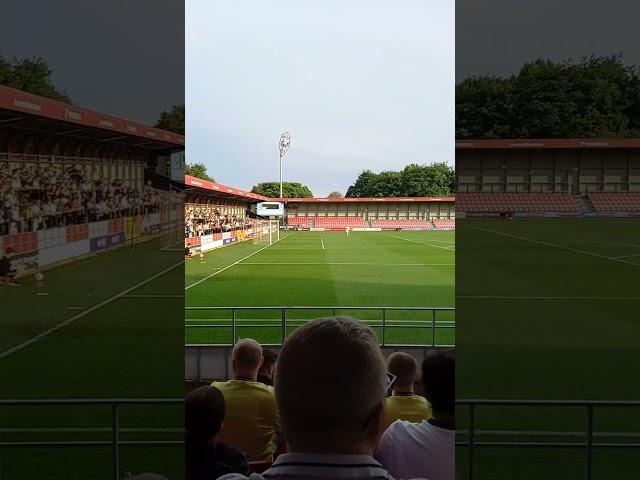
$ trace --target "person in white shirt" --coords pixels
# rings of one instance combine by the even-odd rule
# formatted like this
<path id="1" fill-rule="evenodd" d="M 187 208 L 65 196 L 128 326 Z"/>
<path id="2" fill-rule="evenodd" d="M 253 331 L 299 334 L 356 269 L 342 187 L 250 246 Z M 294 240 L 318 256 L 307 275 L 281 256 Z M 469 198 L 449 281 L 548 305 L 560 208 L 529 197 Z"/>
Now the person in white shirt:
<path id="1" fill-rule="evenodd" d="M 377 338 L 369 326 L 355 319 L 347 317 L 335 317 L 314 320 L 295 330 L 285 341 L 276 366 L 275 391 L 289 453 L 278 456 L 273 465 L 262 474 L 251 474 L 250 480 L 292 480 L 297 479 L 332 480 L 395 480 L 372 455 L 383 428 L 384 400 L 389 384 Z M 218 480 L 240 480 L 248 477 L 229 473 Z"/>
<path id="2" fill-rule="evenodd" d="M 412 423 L 400 420 L 393 423 L 384 433 L 379 443 L 375 458 L 397 479 L 424 477 L 430 480 L 455 480 L 455 358 L 454 349 L 439 349 L 431 352 L 422 362 L 422 370 L 425 395 L 432 408 L 433 417 L 420 423 Z"/>

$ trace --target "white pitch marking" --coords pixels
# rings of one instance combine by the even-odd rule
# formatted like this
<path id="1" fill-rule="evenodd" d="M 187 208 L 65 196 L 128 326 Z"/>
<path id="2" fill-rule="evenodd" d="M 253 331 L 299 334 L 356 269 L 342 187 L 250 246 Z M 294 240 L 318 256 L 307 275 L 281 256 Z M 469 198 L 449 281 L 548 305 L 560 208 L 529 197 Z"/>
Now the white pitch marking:
<path id="1" fill-rule="evenodd" d="M 476 299 L 481 300 L 485 299 L 492 300 L 494 299 L 499 300 L 640 300 L 640 297 L 624 296 L 545 296 L 501 296 L 485 295 L 487 296 L 479 295 L 460 295 L 456 298 L 467 299 Z"/>
<path id="2" fill-rule="evenodd" d="M 626 255 L 614 257 L 611 258 L 618 259 L 623 259 L 633 257 L 640 256 L 640 253 L 637 253 L 635 254 Z"/>
<path id="3" fill-rule="evenodd" d="M 129 295 L 123 295 L 123 298 L 184 298 L 184 294 L 180 295 L 174 294 L 131 294 Z"/>
<path id="4" fill-rule="evenodd" d="M 183 266 L 185 262 L 181 261 L 173 265 L 132 286 L 101 302 L 96 304 L 80 313 L 65 320 L 42 332 L 31 338 L 0 353 L 0 359 L 5 358 L 14 353 L 32 344 L 56 331 L 89 314 L 118 299 L 132 291 L 152 281 L 179 266 Z"/>
<path id="5" fill-rule="evenodd" d="M 402 240 L 419 244 L 423 245 L 432 246 L 432 247 L 444 249 L 450 251 L 454 251 L 455 247 L 450 248 L 438 245 L 436 245 L 428 243 L 405 238 L 392 235 L 385 234 L 385 236 Z"/>
<path id="6" fill-rule="evenodd" d="M 320 237 L 322 248 L 322 250 L 325 250 L 325 246 L 323 240 L 323 239 L 324 238 Z"/>
<path id="7" fill-rule="evenodd" d="M 582 254 L 604 259 L 617 262 L 635 266 L 640 266 L 640 264 L 635 263 L 619 258 L 612 257 L 591 252 L 564 246 L 520 236 L 483 228 L 476 228 L 479 230 L 501 236 L 503 236 L 520 240 L 549 247 L 551 247 Z"/>
<path id="8" fill-rule="evenodd" d="M 355 262 L 244 262 L 240 265 L 352 265 L 375 266 L 455 266 L 455 263 L 377 263 Z"/>
<path id="9" fill-rule="evenodd" d="M 243 260 L 247 259 L 268 248 L 282 240 L 292 235 L 294 233 L 290 233 L 289 235 L 280 238 L 271 244 L 264 247 L 223 268 L 221 268 L 209 275 L 185 287 L 185 291 L 213 277 L 236 265 L 240 264 Z"/>

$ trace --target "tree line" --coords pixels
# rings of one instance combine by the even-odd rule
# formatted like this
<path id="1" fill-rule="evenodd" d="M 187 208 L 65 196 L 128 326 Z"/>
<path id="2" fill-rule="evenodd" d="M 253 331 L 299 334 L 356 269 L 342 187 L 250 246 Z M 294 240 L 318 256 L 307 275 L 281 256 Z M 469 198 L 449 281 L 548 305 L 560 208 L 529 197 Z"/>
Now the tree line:
<path id="1" fill-rule="evenodd" d="M 557 62 L 541 59 L 525 63 L 518 73 L 507 78 L 492 76 L 470 77 L 456 84 L 456 138 L 627 138 L 640 136 L 640 79 L 638 66 L 624 65 L 621 55 L 608 56 L 590 56 L 577 61 L 569 60 Z"/>

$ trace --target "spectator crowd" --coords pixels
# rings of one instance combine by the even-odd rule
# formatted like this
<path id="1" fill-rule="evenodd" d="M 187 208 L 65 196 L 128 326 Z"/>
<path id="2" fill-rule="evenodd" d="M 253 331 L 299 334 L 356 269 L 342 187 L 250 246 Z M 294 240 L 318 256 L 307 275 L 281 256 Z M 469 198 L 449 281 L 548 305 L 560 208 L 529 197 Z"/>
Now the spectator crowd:
<path id="1" fill-rule="evenodd" d="M 285 341 L 279 355 L 250 339 L 242 339 L 234 347 L 232 355 L 233 378 L 227 381 L 218 381 L 191 391 L 186 398 L 186 476 L 187 480 L 295 479 L 409 479 L 454 480 L 455 410 L 455 357 L 453 349 L 435 349 L 429 352 L 420 367 L 412 356 L 401 352 L 394 353 L 385 361 L 375 335 L 369 326 L 351 317 L 328 317 L 314 320 L 295 330 Z M 413 390 L 420 381 L 425 395 L 419 395 Z"/>
<path id="2" fill-rule="evenodd" d="M 109 219 L 133 214 L 152 213 L 159 210 L 165 192 L 146 186 L 142 189 L 134 189 L 121 179 L 107 179 L 95 169 L 92 174 L 87 174 L 82 168 L 68 164 L 25 163 L 18 167 L 7 162 L 0 162 L 0 235 L 30 232 L 51 228 Z"/>
<path id="3" fill-rule="evenodd" d="M 236 214 L 232 214 L 224 211 L 224 207 L 203 204 L 199 205 L 186 203 L 185 208 L 185 238 L 207 235 L 235 230 L 242 229 L 249 225 L 252 221 L 248 218 L 242 217 Z"/>

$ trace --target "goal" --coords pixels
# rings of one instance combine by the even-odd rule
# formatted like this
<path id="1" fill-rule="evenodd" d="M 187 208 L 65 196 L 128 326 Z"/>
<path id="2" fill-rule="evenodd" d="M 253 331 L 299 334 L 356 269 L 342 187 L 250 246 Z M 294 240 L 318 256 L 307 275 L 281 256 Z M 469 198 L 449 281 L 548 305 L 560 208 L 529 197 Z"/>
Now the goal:
<path id="1" fill-rule="evenodd" d="M 257 220 L 253 227 L 254 230 L 252 240 L 254 245 L 270 245 L 279 240 L 280 239 L 279 222 L 276 220 Z"/>

